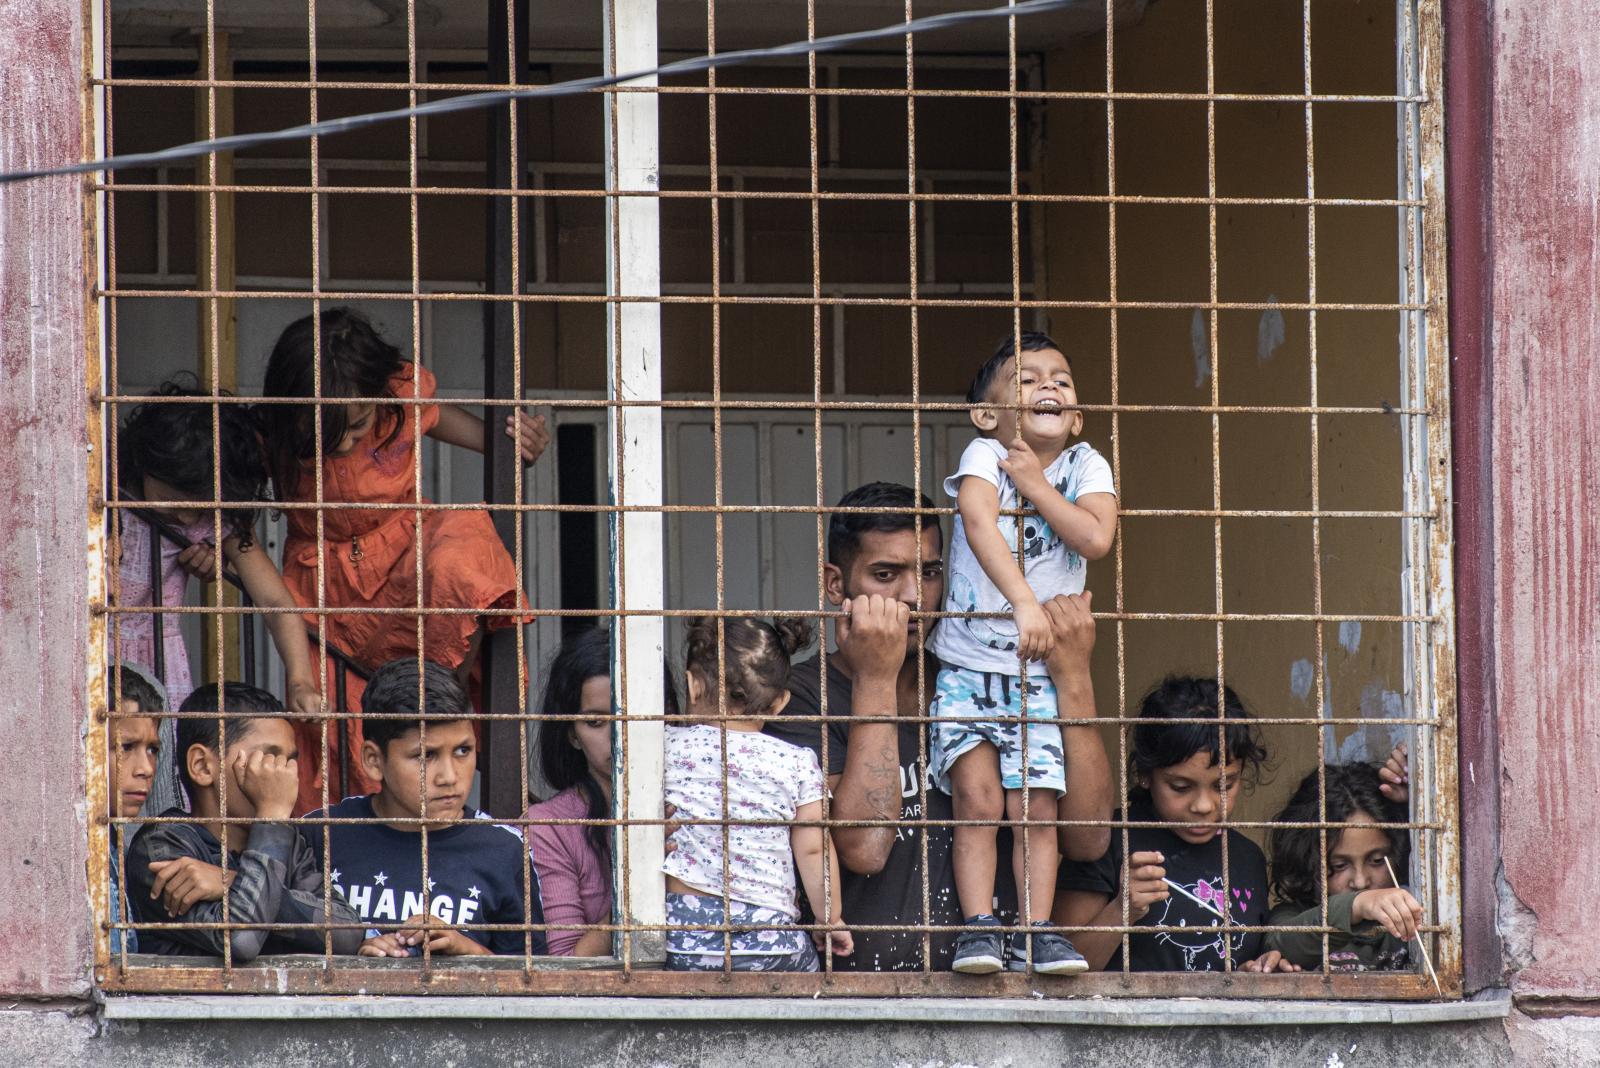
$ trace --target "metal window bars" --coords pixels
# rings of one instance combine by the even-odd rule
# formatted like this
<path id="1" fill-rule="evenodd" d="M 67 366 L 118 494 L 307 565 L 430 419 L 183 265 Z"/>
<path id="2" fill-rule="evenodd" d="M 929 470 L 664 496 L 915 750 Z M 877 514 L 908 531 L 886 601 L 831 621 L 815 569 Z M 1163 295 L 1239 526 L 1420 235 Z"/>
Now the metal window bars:
<path id="1" fill-rule="evenodd" d="M 1421 972 L 1343 974 L 1332 959 L 1324 903 L 1322 967 L 1297 975 L 1241 975 L 1229 936 L 1262 928 L 1225 921 L 1221 975 L 1102 972 L 1064 981 L 1017 973 L 977 980 L 934 970 L 933 940 L 953 929 L 934 920 L 928 838 L 963 821 L 929 817 L 927 776 L 916 776 L 916 818 L 890 822 L 918 843 L 920 913 L 899 925 L 850 925 L 919 935 L 923 966 L 912 973 L 849 971 L 827 950 L 821 974 L 663 971 L 664 694 L 659 666 L 686 616 L 838 616 L 825 587 L 831 431 L 842 419 L 871 418 L 909 430 L 909 482 L 918 493 L 938 488 L 926 430 L 950 439 L 965 418 L 939 338 L 951 312 L 993 316 L 1007 331 L 1100 324 L 1105 371 L 1079 369 L 1096 387 L 1080 410 L 1103 421 L 1125 521 L 1109 560 L 1091 570 L 1099 601 L 1102 709 L 1121 813 L 1130 812 L 1130 686 L 1141 686 L 1170 626 L 1205 628 L 1218 682 L 1251 672 L 1225 650 L 1239 627 L 1303 628 L 1313 647 L 1297 682 L 1311 715 L 1255 706 L 1283 764 L 1315 769 L 1325 809 L 1324 766 L 1341 758 L 1340 732 L 1401 729 L 1412 742 L 1412 883 L 1426 910 L 1426 942 L 1448 991 L 1460 987 L 1456 772 L 1437 0 L 1397 0 L 1393 92 L 1323 81 L 1318 45 L 1350 27 L 1309 0 L 1298 7 L 1298 84 L 1241 87 L 1219 77 L 1219 33 L 1244 0 L 1163 5 L 1200 32 L 1182 58 L 1202 71 L 1195 85 L 1138 67 L 1143 4 L 1107 0 L 1096 36 L 1047 62 L 1029 52 L 1029 29 L 1015 18 L 958 63 L 1004 81 L 1003 88 L 940 77 L 942 56 L 908 34 L 902 55 L 850 55 L 658 85 L 652 78 L 596 92 L 601 161 L 529 159 L 524 106 L 494 110 L 480 161 L 430 157 L 423 123 L 408 121 L 403 157 L 382 146 L 335 158 L 313 137 L 303 158 L 207 157 L 188 182 L 175 170 L 87 182 L 102 221 L 103 277 L 96 290 L 105 364 L 92 370 L 90 423 L 107 461 L 89 543 L 100 565 L 90 685 L 107 729 L 90 735 L 90 805 L 110 811 L 121 695 L 103 689 L 124 620 L 164 616 L 196 616 L 209 631 L 207 675 L 227 677 L 236 620 L 252 650 L 251 620 L 287 610 L 225 601 L 220 574 L 210 606 L 162 605 L 162 508 L 207 508 L 220 531 L 226 500 L 216 464 L 210 501 L 159 501 L 117 479 L 117 424 L 132 404 L 164 402 L 122 387 L 118 322 L 126 309 L 187 300 L 200 310 L 202 383 L 218 456 L 222 409 L 268 399 L 319 410 L 342 397 L 268 398 L 240 395 L 227 356 L 241 307 L 295 299 L 318 311 L 344 302 L 410 310 L 410 357 L 443 370 L 439 329 L 425 330 L 425 311 L 467 301 L 483 309 L 483 395 L 424 398 L 414 381 L 398 408 L 467 404 L 485 410 L 484 503 L 426 500 L 420 423 L 410 422 L 412 489 L 404 500 L 351 502 L 329 498 L 319 462 L 332 448 L 313 417 L 317 477 L 309 500 L 270 502 L 283 513 L 313 512 L 320 569 L 329 511 L 395 513 L 420 537 L 427 515 L 487 509 L 519 575 L 526 575 L 531 521 L 590 512 L 609 521 L 611 606 L 589 611 L 538 602 L 506 608 L 425 604 L 427 560 L 414 554 L 415 604 L 390 608 L 327 602 L 304 606 L 320 657 L 338 664 L 321 719 L 319 767 L 351 755 L 346 677 L 371 673 L 327 638 L 329 618 L 394 617 L 413 623 L 422 659 L 427 619 L 446 616 L 610 622 L 614 641 L 615 806 L 612 818 L 528 821 L 530 734 L 585 719 L 532 711 L 543 670 L 519 625 L 499 630 L 482 648 L 482 797 L 503 823 L 611 828 L 616 908 L 609 923 L 528 924 L 490 924 L 525 935 L 523 955 L 459 961 L 380 961 L 325 953 L 259 962 L 174 958 L 110 952 L 109 931 L 181 928 L 109 919 L 118 886 L 96 865 L 97 979 L 106 990 L 413 993 L 1162 995 L 1428 997 L 1433 989 Z M 195 77 L 116 71 L 118 4 L 97 7 L 90 96 L 109 152 L 119 124 L 140 144 L 150 111 L 118 112 L 117 98 L 155 90 L 196 92 L 201 133 L 231 131 L 236 93 L 298 94 L 312 121 L 334 94 L 403 94 L 406 101 L 531 81 L 528 13 L 515 1 L 485 5 L 486 46 L 433 63 L 410 3 L 392 78 L 319 57 L 317 3 L 306 5 L 306 48 L 270 48 L 271 76 L 232 76 L 228 32 L 208 1 Z M 549 408 L 558 423 L 603 425 L 611 500 L 590 506 L 529 499 L 523 468 L 494 425 L 517 406 Z M 729 595 L 731 524 L 756 520 L 767 552 L 776 522 L 814 523 L 816 583 L 809 607 L 740 602 Z M 1278 210 L 1302 222 L 1303 300 L 1240 292 L 1229 229 L 1242 212 Z M 405 277 L 337 280 L 331 260 L 330 218 L 347 203 L 394 199 L 406 205 Z M 1247 523 L 1303 525 L 1310 549 L 1309 605 L 1293 611 L 1241 592 L 1233 533 Z M 243 196 L 306 202 L 310 269 L 304 278 L 236 271 L 230 232 Z M 1232 387 L 1227 330 L 1243 314 L 1303 325 L 1304 393 L 1263 399 Z M 564 390 L 530 368 L 530 314 L 602 309 L 606 351 L 604 392 Z M 1251 419 L 1298 421 L 1309 461 L 1309 500 L 1241 503 L 1235 472 L 1275 461 L 1256 435 L 1245 469 L 1223 449 L 1224 431 Z M 1200 524 L 1208 604 L 1152 604 L 1126 548 L 1129 525 Z M 1205 494 L 1178 506 L 1143 503 L 1131 443 L 1159 418 L 1198 426 Z M 1302 117 L 1303 192 L 1236 182 L 1244 147 L 1230 139 L 1231 112 L 1255 106 Z M 1386 300 L 1330 274 L 1325 250 L 1345 210 L 1397 218 L 1398 292 Z M 903 209 L 904 272 L 867 281 L 833 279 L 827 248 L 848 230 L 828 214 L 860 205 Z M 1400 666 L 1399 685 L 1350 715 L 1334 713 L 1327 627 L 1369 626 Z M 918 151 L 942 135 L 927 110 L 949 101 L 1004 108 L 1004 168 L 919 166 Z M 1131 142 L 1144 152 L 1180 107 L 1203 111 L 1203 188 L 1154 190 L 1126 178 Z M 543 57 L 623 71 L 652 67 L 669 3 L 604 0 L 602 47 Z M 805 319 L 806 391 L 728 387 L 730 375 L 752 382 L 747 348 L 731 361 L 725 315 L 774 332 Z M 423 219 L 432 206 L 480 199 L 486 208 L 482 282 L 445 281 L 427 269 Z M 1158 295 L 1140 274 L 1151 265 L 1149 210 L 1201 213 L 1202 291 Z M 1399 188 L 1356 192 L 1324 163 L 1361 108 L 1392 122 Z M 1398 425 L 1399 444 L 1380 455 L 1400 489 L 1398 508 L 1329 493 L 1325 477 L 1331 440 L 1369 447 L 1383 433 L 1346 428 Z M 1364 567 L 1395 570 L 1398 603 L 1346 604 L 1324 582 L 1330 539 L 1349 549 L 1342 523 L 1398 527 L 1362 556 Z M 752 280 L 749 212 L 760 206 L 799 207 L 806 279 Z M 1191 315 L 1198 400 L 1148 389 L 1147 323 L 1162 315 Z M 896 397 L 850 387 L 874 379 L 844 342 L 867 314 L 899 315 L 908 376 Z M 1002 211 L 1000 269 L 974 277 L 940 260 L 953 243 L 934 223 L 967 206 Z M 803 100 L 804 162 L 764 168 L 738 160 L 744 121 Z M 851 109 L 904 103 L 904 167 L 847 163 Z M 709 423 L 712 468 L 708 503 L 673 501 L 671 433 L 690 419 Z M 117 588 L 119 521 L 151 523 L 151 605 L 124 604 Z M 679 204 L 706 212 L 706 280 L 678 281 L 662 217 Z M 1398 364 L 1398 395 L 1378 403 L 1329 386 L 1329 354 Z M 119 271 L 120 226 L 142 196 L 159 202 L 156 268 Z M 731 420 L 810 432 L 809 457 L 727 454 Z M 728 491 L 737 469 L 810 462 L 811 482 L 802 500 Z M 611 957 L 535 958 L 532 936 L 565 926 L 612 935 Z M 1103 158 L 1091 140 L 1073 165 L 1041 158 L 1045 109 L 1072 135 L 1103 110 Z M 169 203 L 188 196 L 197 204 L 193 276 L 171 266 Z M 549 261 L 557 239 L 604 246 L 603 279 L 563 276 Z M 112 816 L 91 829 L 94 857 L 124 856 L 135 829 L 161 818 Z M 711 556 L 711 589 L 668 590 L 674 553 Z M 1126 856 L 1137 821 L 1049 819 L 1024 805 L 1022 824 L 1107 827 Z M 1366 348 L 1346 324 L 1363 315 L 1401 324 L 1389 350 Z M 1125 887 L 1118 933 L 1125 961 L 1134 939 L 1181 930 L 1132 922 Z M 791 5 L 809 40 L 841 12 L 823 1 Z M 603 235 L 551 217 L 566 204 L 604 207 Z M 709 517 L 711 544 L 672 545 L 666 534 L 691 517 Z M 699 344 L 673 337 L 673 310 L 708 316 Z M 1103 264 L 1103 291 L 1089 294 L 1072 275 L 1074 257 Z M 704 98 L 704 134 L 659 109 Z M 1223 811 L 1223 825 L 1260 839 L 1275 823 Z M 1099 40 L 1103 80 L 1070 70 Z M 704 6 L 705 51 L 717 51 L 719 4 Z M 949 525 L 952 507 L 916 509 L 916 523 Z M 916 704 L 926 710 L 934 679 L 919 659 Z M 927 622 L 950 614 L 918 591 L 914 611 Z M 1309 822 L 1326 849 L 1348 823 Z M 825 829 L 874 824 L 837 817 L 825 800 Z M 300 170 L 304 181 L 235 180 Z M 425 882 L 429 826 L 417 819 Z M 819 721 L 824 769 L 830 760 L 826 713 Z M 1225 835 L 1222 898 L 1231 890 Z M 1097 177 L 1074 187 L 1072 167 Z"/>

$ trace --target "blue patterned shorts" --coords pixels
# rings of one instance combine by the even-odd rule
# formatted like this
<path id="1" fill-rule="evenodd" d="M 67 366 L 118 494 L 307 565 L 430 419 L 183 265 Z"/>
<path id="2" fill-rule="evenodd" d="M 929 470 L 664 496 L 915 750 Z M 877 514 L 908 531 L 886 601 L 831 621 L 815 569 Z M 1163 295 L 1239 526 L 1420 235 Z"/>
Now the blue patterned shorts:
<path id="1" fill-rule="evenodd" d="M 673 927 L 667 938 L 667 971 L 723 971 L 724 951 L 731 940 L 731 962 L 733 971 L 820 971 L 819 960 L 807 931 L 762 929 L 728 932 L 709 929 L 724 923 L 723 899 L 709 895 L 667 893 L 666 898 L 667 923 Z M 795 921 L 772 909 L 732 900 L 730 925 L 788 925 Z"/>
<path id="2" fill-rule="evenodd" d="M 930 771 L 938 788 L 950 793 L 949 771 L 957 759 L 984 741 L 994 746 L 999 754 L 1002 788 L 1015 791 L 1023 788 L 1022 686 L 1018 677 L 945 665 L 940 668 L 930 714 L 935 719 L 930 740 Z M 1063 743 L 1058 721 L 1056 689 L 1047 676 L 1027 679 L 1027 789 L 1049 789 L 1066 793 Z"/>

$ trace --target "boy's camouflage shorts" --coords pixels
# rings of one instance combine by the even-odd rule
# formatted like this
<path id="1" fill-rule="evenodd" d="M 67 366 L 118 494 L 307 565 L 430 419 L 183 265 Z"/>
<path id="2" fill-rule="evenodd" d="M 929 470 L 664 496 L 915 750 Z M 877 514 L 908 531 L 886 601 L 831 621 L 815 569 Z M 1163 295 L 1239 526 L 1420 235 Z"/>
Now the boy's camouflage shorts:
<path id="1" fill-rule="evenodd" d="M 985 741 L 998 750 L 1002 785 L 1007 790 L 1023 789 L 1023 731 L 1021 703 L 1023 692 L 1020 677 L 944 665 L 940 669 L 929 714 L 935 719 L 930 740 L 930 771 L 937 787 L 950 793 L 949 771 L 959 757 Z M 1040 676 L 1027 679 L 1027 788 L 1066 792 L 1063 745 L 1057 714 L 1056 689 L 1048 677 Z"/>

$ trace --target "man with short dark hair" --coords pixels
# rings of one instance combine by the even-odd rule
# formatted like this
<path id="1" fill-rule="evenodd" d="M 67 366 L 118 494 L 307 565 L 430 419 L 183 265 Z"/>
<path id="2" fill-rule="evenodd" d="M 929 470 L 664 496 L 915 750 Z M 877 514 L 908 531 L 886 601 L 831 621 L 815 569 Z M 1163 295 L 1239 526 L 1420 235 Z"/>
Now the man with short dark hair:
<path id="1" fill-rule="evenodd" d="M 952 819 L 951 798 L 926 782 L 927 725 L 912 718 L 926 715 L 939 665 L 932 656 L 916 657 L 932 625 L 911 614 L 941 609 L 944 579 L 942 530 L 927 498 L 902 485 L 880 482 L 858 487 L 842 497 L 830 519 L 824 581 L 826 598 L 848 614 L 836 627 L 837 649 L 826 656 L 825 694 L 821 654 L 794 665 L 790 678 L 791 700 L 781 716 L 766 725 L 766 732 L 819 752 L 831 790 L 830 818 L 841 821 L 875 821 L 877 826 L 832 828 L 843 868 L 838 891 L 852 926 L 960 927 L 963 919 L 955 891 L 951 826 L 922 823 Z M 1048 605 L 1059 651 L 1052 659 L 1063 722 L 1094 717 L 1088 667 L 1094 627 L 1082 599 L 1057 598 Z M 1089 727 L 1065 731 L 1070 781 L 1060 818 L 1074 820 L 1109 820 L 1112 798 L 1109 764 L 1097 731 Z M 836 969 L 906 971 L 923 969 L 923 932 L 857 930 L 854 954 L 833 959 Z M 1109 833 L 1103 828 L 1062 828 L 1063 855 L 1098 857 L 1105 849 Z M 933 970 L 949 970 L 955 931 L 929 932 Z M 1014 888 L 1002 870 L 996 892 L 1014 912 Z M 923 908 L 923 857 L 927 863 L 928 911 Z"/>

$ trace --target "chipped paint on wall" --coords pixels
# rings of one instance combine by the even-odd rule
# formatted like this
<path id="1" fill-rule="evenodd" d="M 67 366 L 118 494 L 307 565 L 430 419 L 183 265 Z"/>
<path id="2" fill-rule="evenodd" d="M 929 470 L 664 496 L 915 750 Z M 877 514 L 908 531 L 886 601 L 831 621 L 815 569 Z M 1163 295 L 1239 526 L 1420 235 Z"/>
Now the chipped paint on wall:
<path id="1" fill-rule="evenodd" d="M 1492 300 L 1490 469 L 1494 504 L 1494 691 L 1501 760 L 1501 843 L 1505 888 L 1537 921 L 1513 985 L 1519 993 L 1566 997 L 1600 997 L 1600 970 L 1594 965 L 1592 900 L 1600 849 L 1600 665 L 1600 508 L 1600 319 L 1600 40 L 1594 32 L 1594 5 L 1579 0 L 1533 5 L 1501 0 L 1496 4 L 1491 241 L 1494 257 Z"/>
<path id="2" fill-rule="evenodd" d="M 1284 344 L 1286 339 L 1285 321 L 1281 312 L 1276 306 L 1278 302 L 1275 294 L 1268 294 L 1267 303 L 1272 306 L 1262 312 L 1259 320 L 1257 334 L 1257 357 L 1258 363 L 1264 364 L 1270 361 Z"/>
<path id="3" fill-rule="evenodd" d="M 1345 620 L 1340 623 L 1338 634 L 1339 643 L 1347 653 L 1354 655 L 1359 651 L 1362 631 L 1362 626 L 1360 620 Z"/>
<path id="4" fill-rule="evenodd" d="M 1303 702 L 1308 699 L 1314 682 L 1314 669 L 1310 660 L 1302 658 L 1296 661 L 1291 665 L 1290 676 L 1290 689 L 1295 698 Z"/>
<path id="5" fill-rule="evenodd" d="M 1198 308 L 1193 311 L 1190 326 L 1190 343 L 1195 371 L 1194 388 L 1201 388 L 1211 375 L 1211 360 L 1206 317 L 1204 312 Z"/>
<path id="6" fill-rule="evenodd" d="M 0 187 L 0 450 L 7 467 L 0 484 L 0 559 L 0 691 L 6 694 L 12 722 L 39 726 L 25 744 L 0 748 L 0 775 L 9 785 L 0 890 L 0 989 L 11 995 L 50 997 L 87 993 L 90 948 L 84 812 L 72 800 L 84 798 L 82 738 L 89 612 L 83 551 L 87 520 L 83 238 L 81 182 L 73 177 Z M 0 36 L 0 169 L 44 167 L 77 161 L 81 147 L 82 4 L 7 4 Z"/>

